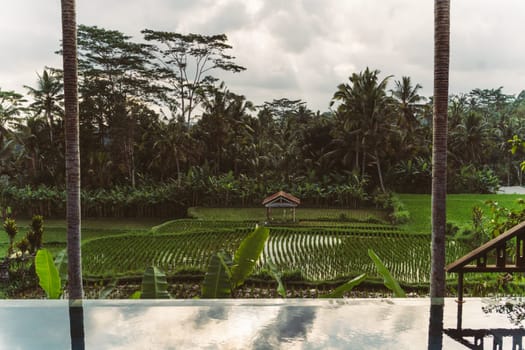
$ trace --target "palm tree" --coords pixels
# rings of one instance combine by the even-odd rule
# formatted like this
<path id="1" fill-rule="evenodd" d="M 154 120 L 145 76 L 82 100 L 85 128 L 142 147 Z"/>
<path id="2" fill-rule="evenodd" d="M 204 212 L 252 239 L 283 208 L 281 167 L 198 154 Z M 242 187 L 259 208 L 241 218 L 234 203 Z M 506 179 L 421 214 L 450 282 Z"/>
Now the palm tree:
<path id="1" fill-rule="evenodd" d="M 416 113 L 417 105 L 425 99 L 417 93 L 422 87 L 419 83 L 413 86 L 410 77 L 406 76 L 403 76 L 401 81 L 395 81 L 395 88 L 391 92 L 393 97 L 397 100 L 399 104 L 398 108 L 399 110 L 398 125 L 406 129 L 407 132 L 412 132 L 418 125 L 418 121 Z"/>
<path id="2" fill-rule="evenodd" d="M 63 97 L 62 91 L 63 87 L 60 75 L 55 71 L 49 71 L 45 69 L 42 75 L 38 74 L 37 87 L 35 88 L 25 86 L 29 94 L 33 97 L 34 101 L 30 106 L 34 111 L 36 116 L 43 114 L 48 124 L 49 130 L 50 141 L 53 142 L 53 138 L 54 116 L 62 116 L 63 112 L 61 104 Z"/>
<path id="3" fill-rule="evenodd" d="M 450 0 L 435 0 L 434 5 L 434 95 L 433 129 L 432 173 L 432 257 L 430 293 L 431 297 L 443 298 L 445 291 L 445 240 L 446 218 L 446 181 L 447 159 L 447 119 L 448 97 L 450 34 Z"/>
<path id="4" fill-rule="evenodd" d="M 450 145 L 453 156 L 462 164 L 473 164 L 477 166 L 483 164 L 483 160 L 488 152 L 482 150 L 486 150 L 490 140 L 490 134 L 491 130 L 481 115 L 471 110 L 467 115 L 463 117 L 458 125 L 454 129 L 450 130 Z"/>
<path id="5" fill-rule="evenodd" d="M 336 101 L 342 102 L 338 107 L 338 111 L 348 118 L 348 122 L 346 124 L 350 126 L 351 131 L 358 130 L 354 137 L 356 138 L 356 165 L 358 164 L 359 154 L 362 158 L 361 165 L 363 177 L 365 174 L 365 169 L 367 165 L 367 155 L 371 156 L 376 166 L 379 183 L 382 191 L 386 192 L 383 181 L 380 153 L 386 148 L 385 146 L 392 131 L 390 119 L 391 113 L 391 100 L 386 93 L 386 88 L 390 75 L 379 82 L 379 70 L 371 70 L 367 67 L 364 71 L 358 74 L 354 73 L 349 79 L 351 84 L 340 84 L 332 99 L 332 104 Z"/>
<path id="6" fill-rule="evenodd" d="M 67 219 L 68 288 L 70 299 L 83 299 L 83 289 L 80 245 L 81 241 L 80 228 L 81 214 L 80 199 L 80 162 L 79 139 L 79 120 L 77 62 L 76 17 L 75 0 L 62 0 L 61 5 L 62 12 L 63 56 L 65 121 L 66 159 Z"/>
<path id="7" fill-rule="evenodd" d="M 206 146 L 208 159 L 213 166 L 215 173 L 225 172 L 232 168 L 237 175 L 239 162 L 236 159 L 239 149 L 235 149 L 235 145 L 241 146 L 247 143 L 253 132 L 248 124 L 250 119 L 247 114 L 248 111 L 253 109 L 251 102 L 246 101 L 245 97 L 231 92 L 221 83 L 218 88 L 210 88 L 204 96 L 200 98 L 203 110 L 202 117 L 195 126 L 193 130 L 193 135 L 197 138 L 203 141 Z"/>
<path id="8" fill-rule="evenodd" d="M 153 148 L 155 156 L 151 160 L 150 167 L 155 166 L 158 170 L 161 182 L 165 180 L 165 175 L 173 174 L 174 170 L 177 175 L 177 182 L 179 186 L 182 181 L 181 162 L 187 162 L 189 150 L 189 146 L 190 136 L 187 131 L 186 124 L 176 120 L 171 120 L 166 124 L 161 124 L 158 131 L 158 140 L 154 143 Z M 196 150 L 190 150 L 194 152 Z"/>

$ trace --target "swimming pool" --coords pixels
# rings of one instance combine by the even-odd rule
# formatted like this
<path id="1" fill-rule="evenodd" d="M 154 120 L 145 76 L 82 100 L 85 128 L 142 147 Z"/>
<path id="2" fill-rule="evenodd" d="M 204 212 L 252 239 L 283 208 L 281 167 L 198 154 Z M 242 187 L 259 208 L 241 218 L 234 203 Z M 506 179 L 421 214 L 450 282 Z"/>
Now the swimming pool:
<path id="1" fill-rule="evenodd" d="M 417 299 L 372 299 L 288 300 L 275 299 L 259 300 L 249 299 L 213 300 L 83 300 L 82 307 L 72 306 L 73 333 L 78 335 L 77 344 L 85 344 L 86 349 L 427 349 L 520 349 L 525 332 L 520 323 L 509 317 L 510 313 L 484 312 L 481 307 L 503 301 L 469 298 L 462 306 L 461 330 L 458 330 L 457 305 L 453 299 L 445 299 L 444 311 L 440 317 L 439 307 L 433 311 L 432 323 L 430 316 L 430 299 Z M 18 300 L 0 300 L 0 349 L 71 349 L 69 301 Z"/>

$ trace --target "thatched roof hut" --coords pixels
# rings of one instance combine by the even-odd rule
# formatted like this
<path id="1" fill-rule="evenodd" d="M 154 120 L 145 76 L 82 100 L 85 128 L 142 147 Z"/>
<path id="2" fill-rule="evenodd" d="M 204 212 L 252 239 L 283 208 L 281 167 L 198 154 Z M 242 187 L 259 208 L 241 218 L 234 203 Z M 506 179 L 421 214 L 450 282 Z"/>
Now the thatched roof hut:
<path id="1" fill-rule="evenodd" d="M 290 194 L 283 191 L 279 191 L 265 198 L 261 203 L 266 207 L 267 211 L 267 220 L 270 221 L 271 215 L 271 208 L 292 208 L 292 218 L 294 223 L 296 220 L 295 209 L 300 203 L 300 199 Z"/>

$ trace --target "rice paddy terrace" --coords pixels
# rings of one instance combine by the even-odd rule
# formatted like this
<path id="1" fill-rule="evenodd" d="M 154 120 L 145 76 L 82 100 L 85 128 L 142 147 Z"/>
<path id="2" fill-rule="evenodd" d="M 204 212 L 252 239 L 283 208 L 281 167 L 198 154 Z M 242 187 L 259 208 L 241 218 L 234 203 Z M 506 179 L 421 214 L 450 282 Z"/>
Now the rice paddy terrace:
<path id="1" fill-rule="evenodd" d="M 411 234 L 389 224 L 361 222 L 357 220 L 341 221 L 341 213 L 331 213 L 327 217 L 326 210 L 322 217 L 310 216 L 310 220 L 304 220 L 295 225 L 270 227 L 270 237 L 257 264 L 255 276 L 263 275 L 269 261 L 273 262 L 285 275 L 289 274 L 308 282 L 321 282 L 345 279 L 365 272 L 372 278 L 377 277 L 375 268 L 366 251 L 372 248 L 399 281 L 408 285 L 427 284 L 430 273 L 430 236 L 426 234 Z M 142 234 L 117 235 L 98 238 L 83 242 L 83 264 L 84 276 L 91 279 L 123 277 L 140 277 L 147 266 L 154 265 L 160 268 L 169 276 L 190 272 L 196 274 L 204 272 L 212 254 L 221 250 L 233 253 L 243 238 L 252 230 L 256 222 L 246 220 L 186 219 L 170 221 L 152 228 L 149 232 Z M 447 243 L 447 260 L 452 261 L 466 253 L 466 249 L 452 241 Z M 344 219 L 348 218 L 351 213 L 344 213 Z"/>

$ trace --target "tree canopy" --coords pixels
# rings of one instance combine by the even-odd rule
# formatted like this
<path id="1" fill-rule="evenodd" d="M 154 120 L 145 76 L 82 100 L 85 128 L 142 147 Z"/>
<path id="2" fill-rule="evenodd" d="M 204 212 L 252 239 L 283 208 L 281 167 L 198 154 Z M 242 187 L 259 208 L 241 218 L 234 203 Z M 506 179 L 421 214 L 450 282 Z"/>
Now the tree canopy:
<path id="1" fill-rule="evenodd" d="M 256 106 L 240 92 L 231 90 L 226 83 L 211 75 L 221 71 L 239 73 L 244 70 L 227 51 L 231 48 L 225 35 L 196 35 L 143 30 L 144 39 L 138 41 L 118 31 L 81 25 L 78 29 L 81 172 L 83 188 L 93 190 L 168 184 L 174 182 L 186 191 L 182 196 L 192 203 L 198 203 L 214 185 L 226 194 L 236 190 L 246 203 L 257 203 L 259 194 L 294 186 L 305 193 L 315 193 L 321 203 L 324 198 L 338 198 L 339 202 L 350 203 L 348 192 L 362 199 L 370 194 L 394 191 L 429 193 L 431 174 L 432 99 L 420 95 L 421 86 L 408 76 L 394 77 L 368 67 L 359 72 L 349 72 L 348 80 L 334 87 L 331 108 L 325 111 L 312 111 L 305 101 L 284 96 Z M 448 156 L 448 192 L 490 192 L 500 184 L 522 184 L 521 153 L 511 154 L 509 140 L 515 135 L 524 139 L 522 122 L 525 111 L 525 94 L 508 95 L 500 87 L 493 89 L 478 89 L 449 97 Z M 0 90 L 0 187 L 5 188 L 48 186 L 60 189 L 64 181 L 64 124 L 62 74 L 60 69 L 45 67 L 25 93 Z"/>

